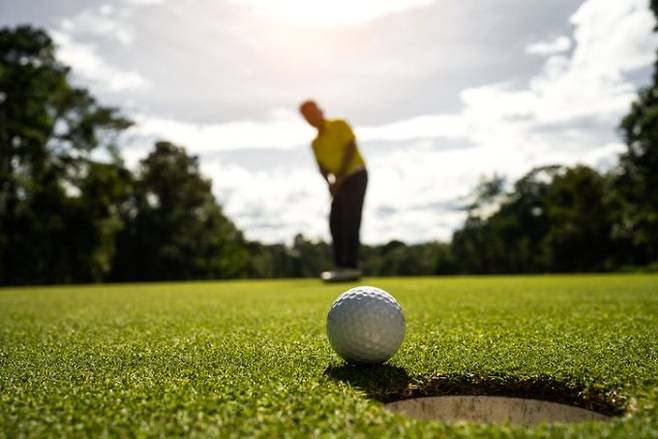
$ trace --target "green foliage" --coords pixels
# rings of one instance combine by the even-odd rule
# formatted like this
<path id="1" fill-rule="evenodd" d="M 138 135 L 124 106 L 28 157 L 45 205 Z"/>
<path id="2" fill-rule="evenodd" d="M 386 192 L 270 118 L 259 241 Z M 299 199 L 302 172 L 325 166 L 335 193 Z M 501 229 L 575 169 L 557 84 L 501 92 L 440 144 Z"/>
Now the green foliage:
<path id="1" fill-rule="evenodd" d="M 317 277 L 321 272 L 326 270 L 328 266 L 331 267 L 332 255 L 332 250 L 329 244 L 322 242 L 314 243 L 305 239 L 301 233 L 295 236 L 290 253 L 294 261 L 293 275 L 289 277 Z"/>
<path id="2" fill-rule="evenodd" d="M 293 255 L 290 250 L 283 244 L 277 244 L 267 245 L 257 242 L 248 242 L 247 247 L 250 256 L 248 268 L 248 278 L 283 278 L 292 277 L 295 270 L 295 259 L 299 260 L 298 255 Z"/>
<path id="3" fill-rule="evenodd" d="M 615 232 L 619 238 L 630 242 L 635 252 L 635 263 L 645 263 L 658 262 L 658 190 L 658 119 L 658 60 L 651 84 L 640 91 L 638 98 L 633 104 L 630 112 L 623 120 L 620 127 L 624 139 L 627 145 L 627 151 L 620 157 L 620 169 L 615 182 L 620 206 L 619 219 Z M 651 7 L 658 18 L 658 2 L 652 0 Z"/>
<path id="4" fill-rule="evenodd" d="M 110 189 L 120 183 L 115 177 L 121 170 L 119 164 L 97 165 L 90 161 L 90 153 L 99 148 L 114 150 L 117 135 L 131 124 L 114 109 L 101 106 L 83 89 L 73 87 L 68 80 L 69 69 L 55 59 L 55 47 L 45 31 L 23 26 L 12 29 L 0 29 L 0 284 L 79 282 L 99 281 L 109 268 L 108 262 L 113 252 L 112 231 L 117 229 L 117 219 L 112 207 L 116 200 L 111 197 L 117 192 Z M 88 191 L 100 188 L 109 194 L 98 198 L 90 197 Z"/>
<path id="5" fill-rule="evenodd" d="M 476 187 L 473 192 L 473 200 L 465 207 L 473 216 L 477 212 L 481 215 L 486 215 L 486 211 L 494 208 L 496 204 L 500 202 L 505 193 L 504 188 L 506 181 L 505 177 L 497 174 L 495 174 L 489 178 L 482 178 Z"/>
<path id="6" fill-rule="evenodd" d="M 449 244 L 434 242 L 412 245 L 407 245 L 399 241 L 393 241 L 382 245 L 361 245 L 361 268 L 366 276 L 399 276 L 449 274 L 456 271 Z M 322 272 L 332 267 L 332 250 L 330 244 L 323 241 L 315 242 L 306 239 L 302 234 L 295 237 L 292 247 L 288 247 L 282 244 L 265 245 L 255 242 L 249 243 L 250 265 L 248 278 L 278 278 L 317 277 Z"/>
<path id="7" fill-rule="evenodd" d="M 451 249 L 458 269 L 465 273 L 562 272 L 576 272 L 599 271 L 612 268 L 614 251 L 611 235 L 612 223 L 610 204 L 605 197 L 609 184 L 607 179 L 588 167 L 578 166 L 572 168 L 550 166 L 534 169 L 516 183 L 514 188 L 491 216 L 484 218 L 470 214 L 463 228 L 454 233 Z"/>
<path id="8" fill-rule="evenodd" d="M 611 206 L 607 199 L 609 184 L 608 179 L 590 168 L 583 166 L 565 169 L 564 173 L 556 176 L 550 186 L 546 201 L 546 214 L 549 224 L 549 229 L 541 243 L 547 266 L 551 271 L 570 272 L 604 271 L 613 268 L 615 251 L 612 236 L 613 219 Z"/>
<path id="9" fill-rule="evenodd" d="M 20 284 L 94 282 L 106 280 L 205 279 L 245 276 L 249 260 L 240 232 L 223 214 L 211 192 L 211 183 L 199 174 L 197 157 L 188 157 L 183 149 L 165 142 L 158 143 L 136 176 L 124 168 L 118 151 L 117 136 L 132 123 L 119 115 L 116 109 L 102 106 L 85 90 L 70 85 L 68 68 L 56 60 L 54 44 L 44 31 L 24 26 L 13 29 L 0 29 L 0 284 Z M 109 164 L 92 160 L 92 152 L 102 149 L 113 159 Z"/>
<path id="10" fill-rule="evenodd" d="M 118 239 L 120 244 L 115 260 L 111 280 L 161 280 L 212 279 L 240 277 L 246 273 L 248 258 L 241 233 L 223 214 L 212 193 L 210 181 L 201 176 L 197 157 L 187 155 L 184 149 L 167 142 L 157 142 L 154 150 L 142 162 L 134 183 L 134 192 L 131 204 L 125 209 L 123 219 L 125 227 Z"/>
<path id="11" fill-rule="evenodd" d="M 384 245 L 378 246 L 364 246 L 363 253 L 363 272 L 369 276 L 408 276 L 431 275 L 453 273 L 455 269 L 448 244 L 434 242 L 412 245 L 407 245 L 399 241 L 392 241 Z"/>
<path id="12" fill-rule="evenodd" d="M 164 284 L 0 290 L 0 434 L 9 437 L 91 436 L 308 437 L 595 437 L 628 438 L 655 437 L 658 433 L 658 320 L 657 276 L 603 276 L 368 279 L 364 282 L 386 289 L 400 301 L 407 320 L 406 340 L 387 366 L 369 369 L 367 374 L 355 374 L 333 353 L 325 336 L 325 315 L 334 299 L 348 286 L 324 286 L 316 280 Z M 418 421 L 386 412 L 379 401 L 401 390 L 430 393 L 452 389 L 462 391 L 479 383 L 481 390 L 518 392 L 517 385 L 534 381 L 549 388 L 580 389 L 575 397 L 586 403 L 592 395 L 604 395 L 626 409 L 628 414 L 607 423 L 551 424 L 528 428 L 512 425 L 485 425 Z"/>

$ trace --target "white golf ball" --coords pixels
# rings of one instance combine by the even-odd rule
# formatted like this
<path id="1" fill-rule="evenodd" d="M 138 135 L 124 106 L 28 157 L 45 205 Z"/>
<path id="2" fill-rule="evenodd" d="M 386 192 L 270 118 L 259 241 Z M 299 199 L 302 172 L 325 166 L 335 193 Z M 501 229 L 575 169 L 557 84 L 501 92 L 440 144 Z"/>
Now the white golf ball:
<path id="1" fill-rule="evenodd" d="M 360 286 L 351 289 L 339 296 L 332 306 L 327 317 L 327 334 L 331 345 L 338 355 L 349 362 L 358 363 L 378 363 L 385 362 L 393 356 L 403 341 L 405 330 L 405 320 L 401 307 L 393 296 L 378 288 L 367 286 Z"/>

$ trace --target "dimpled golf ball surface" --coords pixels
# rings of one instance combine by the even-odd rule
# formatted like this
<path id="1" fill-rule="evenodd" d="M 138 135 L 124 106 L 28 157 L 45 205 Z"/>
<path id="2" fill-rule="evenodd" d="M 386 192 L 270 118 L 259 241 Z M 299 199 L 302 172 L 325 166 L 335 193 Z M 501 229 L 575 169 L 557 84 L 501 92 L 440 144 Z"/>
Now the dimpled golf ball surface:
<path id="1" fill-rule="evenodd" d="M 339 296 L 332 306 L 327 317 L 327 332 L 330 343 L 334 350 L 346 361 L 356 363 L 383 363 L 393 356 L 403 341 L 405 330 L 405 320 L 400 306 L 394 297 L 382 290 L 374 287 L 360 286 L 351 289 Z"/>

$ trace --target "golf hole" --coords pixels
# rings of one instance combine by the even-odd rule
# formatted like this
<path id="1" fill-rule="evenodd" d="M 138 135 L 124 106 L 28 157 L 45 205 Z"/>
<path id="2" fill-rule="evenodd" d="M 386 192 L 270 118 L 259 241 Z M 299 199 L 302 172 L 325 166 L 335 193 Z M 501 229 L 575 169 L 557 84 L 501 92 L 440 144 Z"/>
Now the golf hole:
<path id="1" fill-rule="evenodd" d="M 611 421 L 633 409 L 634 403 L 616 389 L 593 383 L 588 385 L 573 379 L 559 379 L 549 376 L 536 376 L 518 377 L 511 375 L 485 375 L 474 373 L 445 375 L 441 374 L 411 377 L 404 368 L 390 364 L 376 365 L 345 365 L 329 366 L 325 371 L 326 375 L 365 392 L 366 396 L 383 404 L 385 409 L 398 414 L 416 419 L 449 422 L 467 422 L 487 424 L 506 424 L 527 426 L 543 423 L 555 423 L 600 422 Z"/>
<path id="2" fill-rule="evenodd" d="M 448 422 L 468 422 L 494 424 L 515 424 L 528 426 L 543 423 L 571 423 L 589 421 L 608 421 L 611 417 L 582 408 L 564 404 L 533 399 L 497 396 L 469 395 L 461 396 L 443 396 L 423 397 L 400 400 L 386 404 L 385 407 L 392 412 L 423 420 L 432 420 Z"/>

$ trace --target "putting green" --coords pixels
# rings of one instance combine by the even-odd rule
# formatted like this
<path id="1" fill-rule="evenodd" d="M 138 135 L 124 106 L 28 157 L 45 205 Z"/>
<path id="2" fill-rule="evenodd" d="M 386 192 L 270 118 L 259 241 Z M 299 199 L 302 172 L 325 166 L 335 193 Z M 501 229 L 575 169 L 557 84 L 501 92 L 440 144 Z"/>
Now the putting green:
<path id="1" fill-rule="evenodd" d="M 368 279 L 362 282 L 385 289 L 399 300 L 407 318 L 407 335 L 401 348 L 388 365 L 368 368 L 345 366 L 331 350 L 324 331 L 326 313 L 336 296 L 351 285 L 323 285 L 316 280 L 234 282 L 0 289 L 0 436 L 125 435 L 303 436 L 333 434 L 351 436 L 358 433 L 373 435 L 525 436 L 606 435 L 613 437 L 655 437 L 658 433 L 658 275 L 603 275 L 597 276 L 475 277 Z M 540 396 L 616 415 L 612 421 L 534 426 L 458 424 L 416 420 L 387 412 L 381 403 L 403 397 L 466 393 Z"/>

